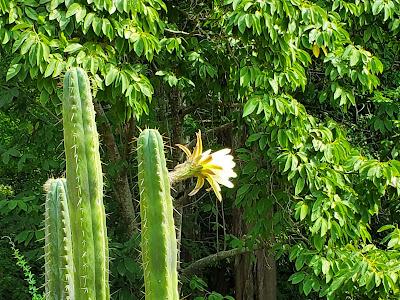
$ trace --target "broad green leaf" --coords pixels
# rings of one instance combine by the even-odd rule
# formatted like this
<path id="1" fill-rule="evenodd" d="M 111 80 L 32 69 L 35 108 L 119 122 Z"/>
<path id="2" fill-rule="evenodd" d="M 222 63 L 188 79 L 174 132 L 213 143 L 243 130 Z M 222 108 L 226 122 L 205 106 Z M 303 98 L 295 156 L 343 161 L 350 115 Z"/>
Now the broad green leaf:
<path id="1" fill-rule="evenodd" d="M 350 56 L 350 66 L 355 66 L 359 61 L 360 57 L 360 53 L 357 49 L 353 49 Z"/>
<path id="2" fill-rule="evenodd" d="M 305 184 L 305 179 L 301 177 L 300 176 L 297 180 L 295 188 L 295 195 L 297 195 L 301 193 L 304 188 Z M 308 210 L 308 207 L 307 208 Z"/>
<path id="3" fill-rule="evenodd" d="M 296 284 L 302 281 L 305 277 L 305 273 L 301 272 L 296 272 L 298 273 L 295 273 L 290 276 L 288 280 L 292 282 L 292 284 Z"/>
<path id="4" fill-rule="evenodd" d="M 306 296 L 311 292 L 313 284 L 313 280 L 312 277 L 307 277 L 303 282 L 303 291 Z"/>
<path id="5" fill-rule="evenodd" d="M 308 213 L 309 209 L 308 205 L 304 203 L 301 207 L 300 214 L 300 220 L 304 220 L 306 217 Z"/>
<path id="6" fill-rule="evenodd" d="M 69 6 L 65 16 L 67 18 L 69 18 L 79 12 L 82 8 L 80 3 L 74 3 Z"/>
<path id="7" fill-rule="evenodd" d="M 393 225 L 385 225 L 381 227 L 376 231 L 378 232 L 382 232 L 388 230 L 397 228 Z"/>
<path id="8" fill-rule="evenodd" d="M 144 49 L 144 45 L 143 41 L 141 37 L 139 37 L 134 44 L 134 50 L 138 57 L 139 55 L 139 58 L 142 54 Z"/>
<path id="9" fill-rule="evenodd" d="M 23 64 L 13 64 L 15 65 L 11 65 L 8 70 L 7 73 L 6 77 L 6 81 L 8 81 L 19 73 L 21 69 L 22 65 Z"/>
<path id="10" fill-rule="evenodd" d="M 79 50 L 83 47 L 81 44 L 77 43 L 73 43 L 69 45 L 64 49 L 65 54 L 66 53 L 73 53 Z"/>
<path id="11" fill-rule="evenodd" d="M 242 116 L 243 118 L 251 114 L 257 107 L 259 103 L 258 102 L 256 98 L 252 98 L 246 102 L 243 110 L 243 114 Z"/>
<path id="12" fill-rule="evenodd" d="M 36 41 L 33 35 L 30 35 L 25 41 L 22 46 L 21 49 L 20 53 L 23 55 L 25 55 L 30 49 L 33 44 L 37 42 Z"/>
<path id="13" fill-rule="evenodd" d="M 105 85 L 108 86 L 113 82 L 114 82 L 116 78 L 119 73 L 118 69 L 113 66 L 111 66 L 105 78 Z"/>

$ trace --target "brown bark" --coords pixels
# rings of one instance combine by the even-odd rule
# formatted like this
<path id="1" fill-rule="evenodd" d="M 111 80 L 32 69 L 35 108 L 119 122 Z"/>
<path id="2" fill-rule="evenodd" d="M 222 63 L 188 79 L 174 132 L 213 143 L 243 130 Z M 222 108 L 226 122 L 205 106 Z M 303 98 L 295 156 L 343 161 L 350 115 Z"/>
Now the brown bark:
<path id="1" fill-rule="evenodd" d="M 255 254 L 251 253 L 248 253 L 236 256 L 235 263 L 235 298 L 243 300 L 276 300 L 276 265 L 274 257 L 269 253 L 268 249 L 259 249 Z M 241 221 L 236 223 L 235 233 L 241 236 L 247 232 L 248 227 L 243 220 L 243 215 L 241 209 L 235 209 L 235 219 Z"/>
<path id="2" fill-rule="evenodd" d="M 130 237 L 137 231 L 137 225 L 135 216 L 135 208 L 133 204 L 133 197 L 129 185 L 127 168 L 123 166 L 120 171 L 111 178 L 112 184 L 112 189 L 116 199 L 120 207 L 120 211 L 119 212 L 126 226 L 126 234 Z M 111 125 L 108 121 L 104 112 L 103 108 L 99 102 L 95 102 L 95 108 L 99 123 L 98 129 L 101 137 L 106 148 L 106 154 L 111 163 L 119 163 L 122 159 L 121 155 L 115 140 Z"/>
<path id="3" fill-rule="evenodd" d="M 203 269 L 217 263 L 218 262 L 225 259 L 233 257 L 239 255 L 252 252 L 257 250 L 246 248 L 236 248 L 234 249 L 226 250 L 213 254 L 210 255 L 200 259 L 190 264 L 189 266 L 182 270 L 181 274 L 184 276 L 189 276 L 195 274 L 199 272 Z"/>
<path id="4" fill-rule="evenodd" d="M 235 257 L 235 263 L 234 267 L 235 271 L 235 299 L 246 300 L 276 300 L 277 295 L 276 280 L 276 265 L 274 257 L 267 248 L 257 250 L 255 254 L 251 253 L 242 254 Z M 233 219 L 238 221 L 233 224 L 233 231 L 236 236 L 241 237 L 248 233 L 250 225 L 245 222 L 245 218 L 242 209 L 236 207 L 233 212 Z M 244 143 L 247 137 L 245 127 L 240 130 L 237 130 L 233 143 L 233 149 L 240 148 Z M 271 211 L 271 215 L 265 217 L 267 218 L 272 218 L 272 209 Z"/>

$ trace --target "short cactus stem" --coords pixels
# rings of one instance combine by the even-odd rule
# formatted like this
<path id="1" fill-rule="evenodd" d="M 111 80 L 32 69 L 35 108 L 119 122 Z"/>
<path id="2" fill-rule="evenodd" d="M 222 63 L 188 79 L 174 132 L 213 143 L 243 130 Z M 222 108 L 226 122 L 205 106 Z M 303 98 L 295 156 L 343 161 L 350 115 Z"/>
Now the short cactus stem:
<path id="1" fill-rule="evenodd" d="M 66 180 L 62 177 L 57 179 L 49 179 L 44 186 L 46 192 L 45 211 L 45 281 L 46 299 L 70 299 L 74 293 L 73 270 L 73 258 L 71 248 L 71 230 L 67 198 Z"/>
<path id="2" fill-rule="evenodd" d="M 72 250 L 75 268 L 74 277 L 75 293 L 70 299 L 78 299 L 105 300 L 110 298 L 109 291 L 108 274 L 109 270 L 108 261 L 108 244 L 107 240 L 105 211 L 103 203 L 103 184 L 102 171 L 99 150 L 99 140 L 95 120 L 95 116 L 89 80 L 84 70 L 80 68 L 72 68 L 65 73 L 64 82 L 63 116 L 65 154 L 66 152 L 66 172 L 68 196 L 68 205 L 70 216 L 72 236 Z"/>
<path id="3" fill-rule="evenodd" d="M 173 205 L 170 190 L 170 183 L 164 153 L 164 145 L 160 135 L 157 130 L 149 129 L 142 131 L 138 139 L 138 171 L 140 195 L 140 203 L 142 247 L 142 256 L 144 273 L 145 291 L 145 300 L 179 300 L 178 287 L 177 260 L 177 246 L 176 235 L 173 216 Z"/>

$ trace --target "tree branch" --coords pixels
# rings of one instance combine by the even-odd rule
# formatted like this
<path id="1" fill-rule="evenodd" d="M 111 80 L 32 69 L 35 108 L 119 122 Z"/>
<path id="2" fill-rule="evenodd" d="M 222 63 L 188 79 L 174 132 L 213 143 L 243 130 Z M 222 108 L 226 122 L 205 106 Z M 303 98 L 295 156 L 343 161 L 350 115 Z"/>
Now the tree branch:
<path id="1" fill-rule="evenodd" d="M 117 201 L 120 206 L 120 212 L 126 225 L 126 234 L 130 237 L 137 231 L 137 225 L 135 217 L 135 208 L 133 205 L 133 197 L 129 185 L 127 171 L 125 167 L 112 177 L 112 183 L 113 181 L 112 187 Z M 117 163 L 121 161 L 121 154 L 116 143 L 112 128 L 106 116 L 102 105 L 98 102 L 94 102 L 95 110 L 99 119 L 99 124 L 98 128 L 106 147 L 106 152 L 110 161 L 114 163 Z"/>
<path id="2" fill-rule="evenodd" d="M 246 247 L 242 248 L 237 248 L 229 250 L 221 251 L 217 253 L 208 256 L 200 259 L 190 264 L 189 266 L 182 270 L 181 275 L 187 277 L 195 274 L 207 266 L 215 264 L 220 261 L 228 258 L 243 254 L 248 253 L 259 250 L 264 247 L 260 246 L 255 248 L 251 248 L 251 249 Z"/>

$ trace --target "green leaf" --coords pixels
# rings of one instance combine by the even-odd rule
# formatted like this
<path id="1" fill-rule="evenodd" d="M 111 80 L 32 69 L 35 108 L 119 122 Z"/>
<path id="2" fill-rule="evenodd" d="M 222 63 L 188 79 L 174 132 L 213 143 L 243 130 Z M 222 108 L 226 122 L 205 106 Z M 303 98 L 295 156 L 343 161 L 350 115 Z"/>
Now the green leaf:
<path id="1" fill-rule="evenodd" d="M 19 52 L 23 55 L 25 55 L 30 49 L 32 45 L 37 41 L 35 39 L 31 34 L 30 37 L 26 39 L 24 43 L 21 48 L 21 52 Z"/>
<path id="2" fill-rule="evenodd" d="M 140 57 L 142 55 L 144 47 L 144 45 L 143 41 L 141 37 L 139 37 L 134 44 L 134 50 L 137 55 L 138 56 Z"/>
<path id="3" fill-rule="evenodd" d="M 279 97 L 275 99 L 275 103 L 277 111 L 282 115 L 285 113 L 285 105 L 283 101 L 279 98 Z"/>
<path id="4" fill-rule="evenodd" d="M 93 20 L 95 16 L 95 14 L 94 13 L 90 13 L 86 15 L 83 27 L 84 31 L 85 34 L 89 29 L 92 24 Z"/>
<path id="5" fill-rule="evenodd" d="M 287 156 L 287 160 L 286 158 L 285 166 L 283 172 L 284 173 L 290 169 L 292 164 L 292 155 L 290 154 L 288 155 Z"/>
<path id="6" fill-rule="evenodd" d="M 92 23 L 92 27 L 96 35 L 100 35 L 102 28 L 102 19 L 96 16 L 93 19 Z"/>
<path id="7" fill-rule="evenodd" d="M 251 73 L 248 67 L 243 67 L 240 71 L 240 85 L 243 87 L 245 87 L 249 85 L 251 78 Z"/>
<path id="8" fill-rule="evenodd" d="M 48 77 L 53 74 L 55 68 L 56 62 L 55 60 L 51 60 L 51 61 L 47 66 L 46 70 L 43 76 L 44 76 L 44 78 Z"/>
<path id="9" fill-rule="evenodd" d="M 7 73 L 6 77 L 6 81 L 8 81 L 19 73 L 21 69 L 22 65 L 23 64 L 13 64 L 15 65 L 11 65 L 8 70 Z"/>
<path id="10" fill-rule="evenodd" d="M 321 237 L 325 236 L 327 232 L 328 228 L 328 223 L 326 219 L 324 218 L 322 218 L 321 223 Z"/>
<path id="11" fill-rule="evenodd" d="M 353 49 L 351 53 L 350 60 L 350 66 L 355 66 L 358 62 L 359 61 L 360 55 L 359 51 L 357 49 Z"/>
<path id="12" fill-rule="evenodd" d="M 301 177 L 300 176 L 297 180 L 295 188 L 295 195 L 296 195 L 300 194 L 303 189 L 305 185 L 305 179 Z"/>
<path id="13" fill-rule="evenodd" d="M 17 201 L 13 200 L 15 201 L 10 200 L 12 201 L 9 201 L 8 205 L 8 209 L 10 210 L 14 210 L 17 206 L 18 202 L 17 204 Z"/>
<path id="14" fill-rule="evenodd" d="M 309 277 L 305 279 L 303 283 L 303 291 L 306 296 L 311 292 L 313 284 L 313 279 L 310 277 Z"/>
<path id="15" fill-rule="evenodd" d="M 106 76 L 105 81 L 105 85 L 108 86 L 114 81 L 119 73 L 118 69 L 116 67 L 112 66 L 111 66 Z"/>
<path id="16" fill-rule="evenodd" d="M 111 40 L 113 39 L 114 35 L 114 31 L 112 26 L 109 20 L 104 18 L 102 21 L 102 30 L 105 36 L 106 36 Z"/>
<path id="17" fill-rule="evenodd" d="M 45 89 L 44 88 L 41 92 L 39 100 L 42 105 L 46 105 L 46 103 L 47 103 L 49 99 L 49 95 Z"/>
<path id="18" fill-rule="evenodd" d="M 80 3 L 74 3 L 70 5 L 66 13 L 65 17 L 68 18 L 69 18 L 74 15 L 82 9 Z"/>
<path id="19" fill-rule="evenodd" d="M 374 272 L 370 271 L 368 274 L 366 284 L 366 288 L 369 293 L 375 286 L 375 276 Z"/>
<path id="20" fill-rule="evenodd" d="M 18 39 L 14 42 L 13 46 L 12 51 L 13 52 L 17 51 L 28 37 L 29 35 L 29 33 L 28 32 L 24 32 L 24 33 L 20 35 Z"/>
<path id="21" fill-rule="evenodd" d="M 243 34 L 245 30 L 246 26 L 246 14 L 242 14 L 239 18 L 238 21 L 238 25 L 239 31 Z"/>
<path id="22" fill-rule="evenodd" d="M 322 261 L 322 272 L 325 276 L 329 271 L 330 267 L 330 263 L 327 259 L 323 258 Z"/>
<path id="23" fill-rule="evenodd" d="M 305 277 L 305 273 L 301 272 L 297 272 L 299 273 L 295 273 L 290 276 L 288 280 L 292 282 L 292 284 L 297 284 L 302 281 Z"/>
<path id="24" fill-rule="evenodd" d="M 69 44 L 64 50 L 65 53 L 73 53 L 79 50 L 83 47 L 81 44 L 77 43 L 71 43 L 73 44 Z"/>
<path id="25" fill-rule="evenodd" d="M 277 94 L 279 89 L 278 80 L 277 82 L 276 78 L 271 79 L 273 78 L 269 79 L 269 82 L 275 94 Z"/>
<path id="26" fill-rule="evenodd" d="M 25 12 L 28 17 L 33 20 L 37 21 L 38 19 L 38 15 L 37 13 L 33 8 L 29 7 L 25 7 Z"/>
<path id="27" fill-rule="evenodd" d="M 124 260 L 125 268 L 130 272 L 134 274 L 138 272 L 139 268 L 136 262 L 131 258 L 125 258 Z"/>
<path id="28" fill-rule="evenodd" d="M 307 215 L 309 210 L 309 206 L 308 205 L 304 203 L 301 207 L 300 212 L 300 221 L 304 219 L 305 219 L 305 218 Z"/>
<path id="29" fill-rule="evenodd" d="M 338 277 L 340 278 L 335 278 L 332 283 L 328 289 L 328 294 L 332 294 L 335 291 L 340 287 L 341 287 L 345 279 L 344 277 Z"/>
<path id="30" fill-rule="evenodd" d="M 296 259 L 295 263 L 295 267 L 298 272 L 304 265 L 305 263 L 305 257 L 303 255 L 299 255 Z"/>
<path id="31" fill-rule="evenodd" d="M 254 98 L 251 98 L 251 99 L 247 101 L 245 105 L 243 110 L 243 114 L 242 116 L 243 118 L 251 114 L 259 104 L 258 99 Z"/>
<path id="32" fill-rule="evenodd" d="M 145 96 L 150 98 L 151 96 L 152 98 L 153 90 L 152 86 L 147 83 L 148 82 L 143 82 L 140 81 L 136 83 L 139 85 L 141 91 Z"/>
<path id="33" fill-rule="evenodd" d="M 381 227 L 376 231 L 378 232 L 382 232 L 388 230 L 397 228 L 393 225 L 385 225 Z"/>
<path id="34" fill-rule="evenodd" d="M 240 201 L 249 190 L 251 186 L 251 184 L 245 184 L 243 185 L 237 190 L 236 199 Z"/>

